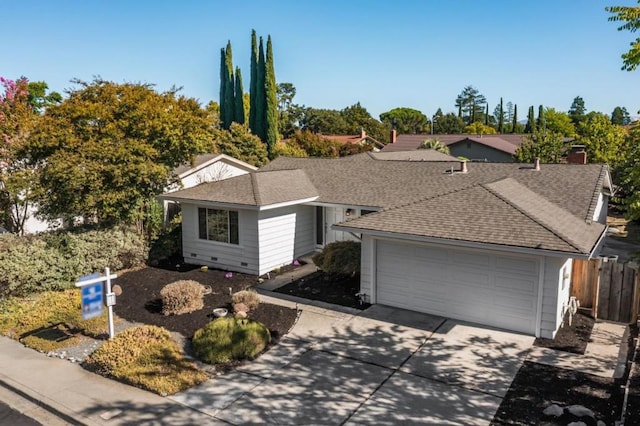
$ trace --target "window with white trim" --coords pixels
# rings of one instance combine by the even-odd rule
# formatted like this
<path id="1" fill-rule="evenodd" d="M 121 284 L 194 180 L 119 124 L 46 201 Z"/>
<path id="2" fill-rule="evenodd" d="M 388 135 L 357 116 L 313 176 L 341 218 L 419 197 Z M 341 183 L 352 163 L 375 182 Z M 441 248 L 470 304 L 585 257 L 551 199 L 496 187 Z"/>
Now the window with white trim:
<path id="1" fill-rule="evenodd" d="M 199 239 L 201 239 L 239 245 L 239 236 L 238 215 L 237 211 L 218 209 L 198 208 Z"/>

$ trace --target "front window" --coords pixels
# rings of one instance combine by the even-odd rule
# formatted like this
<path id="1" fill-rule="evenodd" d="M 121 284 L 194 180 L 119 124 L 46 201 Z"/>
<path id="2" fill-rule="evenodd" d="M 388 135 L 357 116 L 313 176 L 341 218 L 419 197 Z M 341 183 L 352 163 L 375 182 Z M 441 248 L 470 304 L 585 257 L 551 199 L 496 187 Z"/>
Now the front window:
<path id="1" fill-rule="evenodd" d="M 218 209 L 198 208 L 199 226 L 199 238 L 214 241 L 239 245 L 238 216 L 238 212 L 234 211 Z"/>

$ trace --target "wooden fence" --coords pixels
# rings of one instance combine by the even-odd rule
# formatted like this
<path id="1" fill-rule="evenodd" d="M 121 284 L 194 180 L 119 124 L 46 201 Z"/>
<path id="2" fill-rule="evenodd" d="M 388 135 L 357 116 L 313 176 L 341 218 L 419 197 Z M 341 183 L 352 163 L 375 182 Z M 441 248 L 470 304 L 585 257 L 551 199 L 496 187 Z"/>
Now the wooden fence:
<path id="1" fill-rule="evenodd" d="M 573 265 L 571 288 L 571 295 L 577 298 L 582 308 L 591 308 L 591 315 L 595 318 L 617 322 L 630 323 L 637 321 L 639 309 L 639 301 L 640 293 L 637 270 L 625 264 L 618 263 L 612 259 L 593 259 L 588 261 L 574 260 Z"/>

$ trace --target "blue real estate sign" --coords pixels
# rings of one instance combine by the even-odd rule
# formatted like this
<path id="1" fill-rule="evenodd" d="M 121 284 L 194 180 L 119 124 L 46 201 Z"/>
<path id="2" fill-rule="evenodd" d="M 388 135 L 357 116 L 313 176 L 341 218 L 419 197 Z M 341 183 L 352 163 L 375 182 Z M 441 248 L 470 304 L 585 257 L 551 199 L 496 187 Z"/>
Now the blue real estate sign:
<path id="1" fill-rule="evenodd" d="M 98 282 L 90 284 L 81 287 L 82 305 L 82 311 L 83 319 L 85 320 L 101 316 L 102 315 L 103 299 L 103 282 Z M 100 277 L 99 273 L 80 277 L 78 284 L 82 284 L 82 281 L 88 281 L 88 280 Z"/>

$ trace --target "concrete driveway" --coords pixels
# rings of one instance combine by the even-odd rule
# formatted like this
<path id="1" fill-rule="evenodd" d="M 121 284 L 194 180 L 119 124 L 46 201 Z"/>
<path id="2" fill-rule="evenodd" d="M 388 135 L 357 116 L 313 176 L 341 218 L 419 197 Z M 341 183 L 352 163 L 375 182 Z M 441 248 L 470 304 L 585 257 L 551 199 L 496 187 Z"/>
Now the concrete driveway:
<path id="1" fill-rule="evenodd" d="M 489 424 L 534 341 L 532 337 L 491 329 L 443 318 L 376 305 L 361 313 L 344 313 L 313 307 L 305 307 L 294 329 L 275 347 L 255 361 L 171 398 L 232 424 L 262 423 L 275 424 L 372 424 L 393 425 L 402 423 L 473 424 Z"/>

